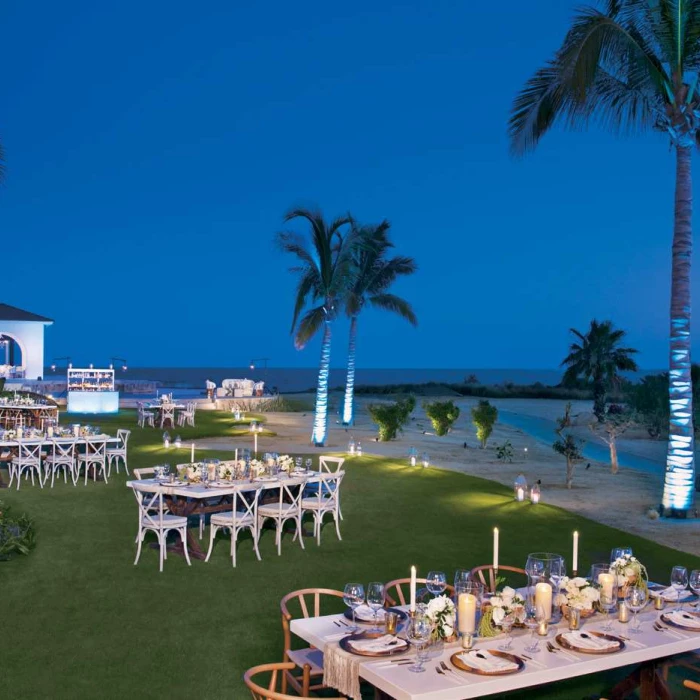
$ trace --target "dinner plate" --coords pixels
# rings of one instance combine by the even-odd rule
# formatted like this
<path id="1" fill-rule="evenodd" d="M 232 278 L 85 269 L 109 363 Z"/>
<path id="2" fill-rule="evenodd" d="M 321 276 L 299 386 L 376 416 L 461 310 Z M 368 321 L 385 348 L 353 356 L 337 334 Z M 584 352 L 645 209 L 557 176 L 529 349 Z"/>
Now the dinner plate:
<path id="1" fill-rule="evenodd" d="M 279 481 L 278 477 L 257 477 L 252 481 L 262 483 L 270 483 Z"/>
<path id="2" fill-rule="evenodd" d="M 397 608 L 384 609 L 384 612 L 393 612 L 397 614 L 399 619 L 399 624 L 406 619 L 408 616 L 406 612 Z M 355 620 L 356 624 L 369 625 L 374 625 L 374 619 L 364 619 L 356 615 Z M 353 619 L 352 610 L 348 609 L 343 612 L 346 619 L 351 620 Z M 378 624 L 384 625 L 384 620 L 383 617 L 378 619 Z"/>
<path id="3" fill-rule="evenodd" d="M 684 625 L 673 620 L 669 617 L 667 613 L 661 613 L 660 619 L 667 625 L 688 631 L 695 632 L 700 632 L 700 627 L 688 626 Z M 684 614 L 690 615 L 696 619 L 700 619 L 700 615 L 696 613 L 691 613 L 683 610 Z"/>
<path id="4" fill-rule="evenodd" d="M 362 632 L 347 636 L 343 638 L 339 642 L 339 646 L 344 650 L 354 655 L 372 657 L 386 657 L 406 653 L 409 649 L 409 645 L 407 641 L 399 638 L 395 646 L 385 651 L 368 651 L 354 648 L 351 641 L 362 641 L 384 637 L 386 632 L 382 631 L 380 632 Z"/>
<path id="5" fill-rule="evenodd" d="M 509 675 L 520 672 L 525 667 L 525 661 L 518 656 L 505 652 L 494 650 L 484 650 L 479 653 L 486 653 L 501 658 L 505 659 L 517 665 L 517 668 L 505 670 L 486 671 L 469 665 L 460 658 L 464 651 L 454 653 L 450 658 L 452 665 L 463 671 L 477 675 L 492 676 Z"/>
<path id="6" fill-rule="evenodd" d="M 600 632 L 590 631 L 585 633 L 604 640 L 617 643 L 617 647 L 601 649 L 592 649 L 574 645 L 564 638 L 563 632 L 557 635 L 555 640 L 562 648 L 575 651 L 581 653 L 598 655 L 616 653 L 623 650 L 625 647 L 624 641 L 618 637 Z"/>

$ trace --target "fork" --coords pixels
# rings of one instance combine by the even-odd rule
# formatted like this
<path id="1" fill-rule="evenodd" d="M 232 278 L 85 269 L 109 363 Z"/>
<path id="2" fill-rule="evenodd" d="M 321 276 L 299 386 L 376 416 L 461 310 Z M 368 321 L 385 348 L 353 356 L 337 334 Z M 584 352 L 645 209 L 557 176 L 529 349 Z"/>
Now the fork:
<path id="1" fill-rule="evenodd" d="M 461 674 L 456 670 L 446 665 L 445 661 L 440 661 L 439 664 L 445 674 L 452 674 L 453 677 L 461 682 L 464 680 L 464 675 Z"/>
<path id="2" fill-rule="evenodd" d="M 443 670 L 439 664 L 435 668 L 438 674 L 446 678 L 455 682 L 461 683 L 461 677 L 447 673 L 451 669 Z"/>
<path id="3" fill-rule="evenodd" d="M 562 649 L 555 647 L 551 642 L 547 642 L 547 647 L 550 652 L 555 654 L 560 653 L 566 658 L 572 661 L 578 661 L 577 657 Z"/>

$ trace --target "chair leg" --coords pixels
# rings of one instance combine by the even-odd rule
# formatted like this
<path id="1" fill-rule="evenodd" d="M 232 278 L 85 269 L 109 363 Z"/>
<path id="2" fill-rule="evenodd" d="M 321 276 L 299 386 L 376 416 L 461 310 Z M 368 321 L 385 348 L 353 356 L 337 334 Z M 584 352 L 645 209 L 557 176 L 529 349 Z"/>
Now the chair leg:
<path id="1" fill-rule="evenodd" d="M 261 557 L 258 546 L 259 539 L 260 533 L 258 527 L 251 527 L 251 532 L 253 539 L 253 547 L 258 561 L 261 561 Z"/>
<path id="2" fill-rule="evenodd" d="M 334 512 L 334 516 L 336 531 L 338 538 L 339 541 L 343 540 L 342 539 L 339 528 L 339 510 L 338 512 Z"/>
<path id="3" fill-rule="evenodd" d="M 165 532 L 161 531 L 158 532 L 159 546 L 159 570 L 162 574 L 164 564 L 165 552 Z"/>
<path id="4" fill-rule="evenodd" d="M 191 566 L 191 563 L 188 551 L 187 544 L 187 533 L 186 535 L 187 527 L 180 529 L 180 532 L 183 544 L 183 548 L 186 560 L 189 566 Z"/>
<path id="5" fill-rule="evenodd" d="M 232 564 L 235 569 L 236 566 L 236 547 L 238 532 L 238 528 L 231 528 L 231 552 Z"/>
<path id="6" fill-rule="evenodd" d="M 142 546 L 143 537 L 145 536 L 145 532 L 140 527 L 137 536 L 137 551 L 135 560 L 133 565 L 137 565 L 140 557 Z"/>
<path id="7" fill-rule="evenodd" d="M 205 519 L 204 515 L 200 515 L 199 522 L 199 539 L 201 540 L 203 539 L 204 529 Z"/>
<path id="8" fill-rule="evenodd" d="M 276 534 L 277 546 L 278 556 L 282 555 L 281 554 L 281 550 L 282 528 L 282 521 L 278 519 L 276 526 Z"/>
<path id="9" fill-rule="evenodd" d="M 323 515 L 320 512 L 317 516 L 316 512 L 314 515 L 315 527 L 317 538 L 317 545 L 320 546 L 321 538 L 321 528 Z"/>
<path id="10" fill-rule="evenodd" d="M 297 532 L 302 549 L 305 549 L 305 547 L 303 539 L 303 535 L 301 519 L 301 515 L 299 515 L 296 519 L 296 524 Z"/>
<path id="11" fill-rule="evenodd" d="M 130 475 L 129 469 L 128 468 L 126 454 L 123 458 L 124 465 L 126 474 L 129 475 Z"/>
<path id="12" fill-rule="evenodd" d="M 211 523 L 210 522 L 210 539 L 209 548 L 207 554 L 205 558 L 205 562 L 208 562 L 212 553 L 215 535 L 219 527 Z"/>

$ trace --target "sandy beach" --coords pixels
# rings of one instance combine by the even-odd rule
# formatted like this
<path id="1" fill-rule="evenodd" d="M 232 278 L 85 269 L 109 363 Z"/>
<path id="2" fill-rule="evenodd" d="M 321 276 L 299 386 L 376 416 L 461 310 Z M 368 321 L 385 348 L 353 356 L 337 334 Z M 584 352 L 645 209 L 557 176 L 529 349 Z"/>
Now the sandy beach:
<path id="1" fill-rule="evenodd" d="M 611 474 L 609 464 L 598 461 L 585 460 L 577 466 L 572 490 L 565 487 L 565 462 L 550 446 L 518 429 L 498 422 L 485 450 L 479 449 L 469 411 L 478 399 L 456 399 L 462 413 L 454 428 L 446 437 L 436 437 L 419 401 L 410 423 L 397 440 L 382 443 L 375 441 L 376 429 L 365 410 L 368 403 L 387 400 L 363 396 L 358 399 L 357 423 L 350 431 L 340 425 L 335 414 L 330 415 L 326 452 L 344 452 L 351 435 L 362 443 L 363 453 L 405 458 L 411 445 L 421 453 L 427 452 L 434 467 L 452 469 L 510 485 L 521 471 L 531 484 L 539 478 L 542 482 L 542 500 L 608 525 L 614 526 L 688 553 L 700 554 L 700 521 L 650 520 L 645 513 L 659 502 L 663 481 L 663 463 L 667 443 L 648 439 L 641 429 L 619 440 L 618 449 L 659 462 L 658 474 L 622 468 L 617 475 Z M 259 438 L 259 451 L 302 452 L 311 450 L 309 444 L 313 413 L 267 413 L 268 426 L 278 434 L 275 438 Z M 565 401 L 545 399 L 495 399 L 491 402 L 503 411 L 553 420 L 564 413 Z M 572 414 L 580 417 L 582 424 L 574 429 L 579 436 L 594 443 L 596 439 L 588 428 L 586 418 L 591 412 L 591 402 L 572 401 Z M 512 443 L 515 455 L 512 463 L 498 462 L 494 447 L 506 440 Z M 235 446 L 229 439 L 211 439 L 200 443 L 202 447 L 221 449 L 240 447 L 240 439 Z M 340 397 L 334 395 L 334 404 L 338 406 Z"/>

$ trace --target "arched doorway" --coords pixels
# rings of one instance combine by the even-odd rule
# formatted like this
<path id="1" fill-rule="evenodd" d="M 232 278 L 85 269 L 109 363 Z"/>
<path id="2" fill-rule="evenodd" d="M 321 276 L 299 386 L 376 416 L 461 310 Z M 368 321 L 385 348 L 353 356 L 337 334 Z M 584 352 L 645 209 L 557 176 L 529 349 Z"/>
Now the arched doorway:
<path id="1" fill-rule="evenodd" d="M 0 377 L 11 378 L 24 378 L 24 349 L 18 340 L 13 336 L 7 333 L 0 333 Z"/>

